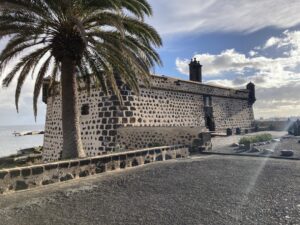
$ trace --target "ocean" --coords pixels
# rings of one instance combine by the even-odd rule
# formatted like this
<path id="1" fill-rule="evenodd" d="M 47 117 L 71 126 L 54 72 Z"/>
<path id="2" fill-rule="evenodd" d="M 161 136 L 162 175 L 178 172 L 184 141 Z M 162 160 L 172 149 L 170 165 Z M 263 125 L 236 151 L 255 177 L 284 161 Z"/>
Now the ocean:
<path id="1" fill-rule="evenodd" d="M 27 148 L 39 146 L 42 146 L 43 142 L 43 135 L 18 136 L 16 138 L 13 133 L 15 132 L 34 131 L 39 131 L 44 130 L 44 126 L 42 125 L 27 125 L 25 126 L 0 126 L 0 157 L 7 156 L 13 154 L 17 152 L 17 150 Z"/>

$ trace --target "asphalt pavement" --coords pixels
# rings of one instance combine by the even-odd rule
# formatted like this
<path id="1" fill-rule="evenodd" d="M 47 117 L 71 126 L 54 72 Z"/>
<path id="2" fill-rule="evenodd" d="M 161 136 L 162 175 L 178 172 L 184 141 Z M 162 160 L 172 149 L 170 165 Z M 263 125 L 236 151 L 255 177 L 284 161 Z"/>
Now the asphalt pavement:
<path id="1" fill-rule="evenodd" d="M 161 162 L 130 169 L 102 174 L 82 179 L 17 193 L 0 196 L 0 225 L 41 225 L 45 224 L 68 225 L 150 225 L 199 225 L 244 224 L 275 225 L 283 224 L 300 225 L 300 161 L 234 156 L 195 156 L 189 159 Z"/>

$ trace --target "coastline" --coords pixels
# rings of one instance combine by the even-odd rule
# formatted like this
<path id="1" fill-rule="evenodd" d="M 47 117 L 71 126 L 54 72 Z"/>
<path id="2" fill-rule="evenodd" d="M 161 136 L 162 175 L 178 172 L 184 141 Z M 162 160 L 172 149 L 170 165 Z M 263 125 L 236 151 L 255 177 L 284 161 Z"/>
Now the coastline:
<path id="1" fill-rule="evenodd" d="M 44 130 L 44 125 L 15 125 L 13 126 L 0 126 L 0 158 L 3 157 L 7 157 L 11 155 L 17 154 L 18 151 L 23 149 L 30 148 L 37 146 L 42 146 L 43 144 L 44 135 L 40 134 L 41 135 L 35 135 L 15 136 L 13 133 L 15 132 L 22 133 L 30 131 L 37 131 Z"/>

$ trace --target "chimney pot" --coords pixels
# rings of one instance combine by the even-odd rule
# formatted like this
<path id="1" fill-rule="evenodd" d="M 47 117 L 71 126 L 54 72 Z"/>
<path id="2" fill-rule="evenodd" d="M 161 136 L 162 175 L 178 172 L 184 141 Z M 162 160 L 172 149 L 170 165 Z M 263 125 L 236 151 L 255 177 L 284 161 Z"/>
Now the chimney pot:
<path id="1" fill-rule="evenodd" d="M 193 59 L 192 59 L 190 64 L 189 65 L 190 80 L 193 81 L 200 82 L 201 84 L 202 80 L 202 65 L 201 65 L 199 60 L 198 62 L 196 58 L 195 58 Z"/>

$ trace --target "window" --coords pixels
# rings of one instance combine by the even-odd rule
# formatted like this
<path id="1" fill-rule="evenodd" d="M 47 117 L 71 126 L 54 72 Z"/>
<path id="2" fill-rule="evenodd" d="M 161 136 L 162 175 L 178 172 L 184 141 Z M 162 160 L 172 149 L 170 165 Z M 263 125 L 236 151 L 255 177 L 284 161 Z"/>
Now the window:
<path id="1" fill-rule="evenodd" d="M 81 115 L 89 115 L 89 104 L 83 104 L 81 108 Z"/>
<path id="2" fill-rule="evenodd" d="M 204 106 L 207 107 L 211 107 L 212 105 L 212 100 L 211 96 L 204 96 Z"/>

